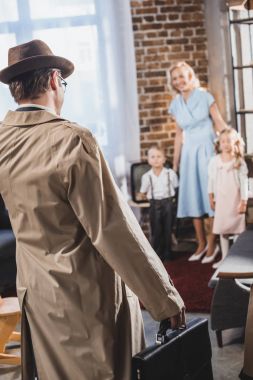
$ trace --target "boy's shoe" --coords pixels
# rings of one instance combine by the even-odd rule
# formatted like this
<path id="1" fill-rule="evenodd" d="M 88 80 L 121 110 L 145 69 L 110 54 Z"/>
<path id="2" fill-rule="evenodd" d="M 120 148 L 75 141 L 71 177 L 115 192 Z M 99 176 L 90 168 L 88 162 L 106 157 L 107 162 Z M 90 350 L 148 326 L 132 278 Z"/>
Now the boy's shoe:
<path id="1" fill-rule="evenodd" d="M 178 245 L 178 241 L 174 233 L 172 233 L 171 238 L 172 245 Z"/>

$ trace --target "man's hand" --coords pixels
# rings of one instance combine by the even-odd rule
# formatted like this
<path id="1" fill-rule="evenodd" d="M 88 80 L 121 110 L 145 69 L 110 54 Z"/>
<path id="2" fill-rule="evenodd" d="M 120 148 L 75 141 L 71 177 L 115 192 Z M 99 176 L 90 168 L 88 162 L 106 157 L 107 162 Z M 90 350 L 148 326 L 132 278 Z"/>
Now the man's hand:
<path id="1" fill-rule="evenodd" d="M 177 329 L 181 327 L 185 327 L 186 323 L 185 316 L 185 307 L 183 307 L 179 313 L 177 315 L 170 317 L 171 327 L 172 331 L 173 330 Z"/>

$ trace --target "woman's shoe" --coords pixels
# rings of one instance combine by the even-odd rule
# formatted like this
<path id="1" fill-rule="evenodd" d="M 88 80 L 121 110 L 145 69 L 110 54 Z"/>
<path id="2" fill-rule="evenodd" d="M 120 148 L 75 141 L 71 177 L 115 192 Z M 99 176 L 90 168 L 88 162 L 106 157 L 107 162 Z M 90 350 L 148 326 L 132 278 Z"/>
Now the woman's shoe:
<path id="1" fill-rule="evenodd" d="M 188 261 L 197 261 L 201 259 L 203 255 L 207 252 L 208 248 L 208 245 L 206 245 L 204 249 L 198 254 L 193 254 L 193 255 L 189 257 Z"/>
<path id="2" fill-rule="evenodd" d="M 204 264 L 213 262 L 217 255 L 218 255 L 219 251 L 219 247 L 217 244 L 212 255 L 208 256 L 206 256 L 202 259 L 201 263 Z"/>

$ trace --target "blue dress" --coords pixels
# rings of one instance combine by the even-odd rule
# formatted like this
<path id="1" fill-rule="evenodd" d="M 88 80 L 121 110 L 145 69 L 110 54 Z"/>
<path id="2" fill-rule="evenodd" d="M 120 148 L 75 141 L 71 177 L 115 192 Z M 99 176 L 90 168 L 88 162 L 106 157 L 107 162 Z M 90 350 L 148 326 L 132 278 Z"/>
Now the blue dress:
<path id="1" fill-rule="evenodd" d="M 188 217 L 200 217 L 206 214 L 213 217 L 213 212 L 210 207 L 208 193 L 208 164 L 211 157 L 214 153 L 214 144 L 215 134 L 211 118 L 209 112 L 210 107 L 215 101 L 212 95 L 208 92 L 200 88 L 196 88 L 191 93 L 186 102 L 179 93 L 171 103 L 168 112 L 174 116 L 178 125 L 183 131 L 183 142 L 180 161 L 180 175 L 179 194 L 177 215 L 179 218 Z"/>

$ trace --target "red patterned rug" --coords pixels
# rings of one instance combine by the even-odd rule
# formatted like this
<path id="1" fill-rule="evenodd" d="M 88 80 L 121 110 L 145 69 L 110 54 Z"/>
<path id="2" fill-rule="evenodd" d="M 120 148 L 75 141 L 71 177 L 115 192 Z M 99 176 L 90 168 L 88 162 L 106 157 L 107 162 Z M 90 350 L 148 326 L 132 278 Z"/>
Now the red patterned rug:
<path id="1" fill-rule="evenodd" d="M 208 283 L 214 271 L 212 264 L 201 264 L 201 262 L 188 262 L 189 254 L 178 253 L 177 258 L 172 261 L 167 261 L 164 263 L 167 271 L 172 279 L 176 288 L 177 288 L 185 303 L 187 312 L 210 312 L 211 300 L 212 300 L 213 290 L 208 287 Z"/>

